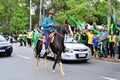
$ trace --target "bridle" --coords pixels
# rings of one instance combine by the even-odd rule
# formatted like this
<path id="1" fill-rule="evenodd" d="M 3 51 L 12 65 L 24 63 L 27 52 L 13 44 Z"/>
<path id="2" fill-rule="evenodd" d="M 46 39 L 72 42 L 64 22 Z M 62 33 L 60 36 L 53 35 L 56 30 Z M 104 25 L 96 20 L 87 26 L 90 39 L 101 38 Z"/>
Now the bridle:
<path id="1" fill-rule="evenodd" d="M 61 37 L 65 37 L 65 36 L 61 34 L 55 29 L 54 29 L 56 34 L 60 36 Z M 65 29 L 67 33 L 68 34 L 70 33 L 66 30 L 68 29 Z M 67 25 L 66 23 L 65 26 Z"/>

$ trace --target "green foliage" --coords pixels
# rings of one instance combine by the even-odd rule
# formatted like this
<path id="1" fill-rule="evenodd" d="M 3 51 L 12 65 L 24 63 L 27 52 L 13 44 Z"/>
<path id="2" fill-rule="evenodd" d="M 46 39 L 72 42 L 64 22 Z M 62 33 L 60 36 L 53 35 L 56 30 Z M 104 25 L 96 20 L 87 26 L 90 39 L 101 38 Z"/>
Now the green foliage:
<path id="1" fill-rule="evenodd" d="M 66 10 L 63 11 L 62 7 L 64 3 L 65 5 L 65 2 L 57 0 L 54 0 L 54 3 L 51 5 L 55 5 L 51 7 L 53 8 L 56 4 L 57 7 L 58 5 L 61 6 L 60 8 L 59 6 L 59 11 L 56 15 L 55 18 L 57 22 L 58 20 L 59 25 L 60 24 L 64 23 L 65 19 L 68 19 L 66 14 L 71 14 L 76 20 L 80 20 L 85 21 L 91 24 L 93 24 L 93 22 L 97 22 L 95 23 L 100 25 L 103 24 L 107 24 L 108 12 L 108 0 L 104 0 L 101 2 L 96 3 L 92 2 L 92 6 L 93 5 L 92 7 L 90 3 L 92 1 L 86 0 L 66 0 L 67 5 L 66 3 L 67 10 Z M 120 4 L 119 2 L 117 2 L 117 6 L 115 7 L 117 7 L 116 11 L 117 15 L 118 16 L 120 17 L 118 13 L 120 12 L 118 11 L 120 7 L 118 4 Z M 119 19 L 118 17 L 117 19 Z"/>
<path id="2" fill-rule="evenodd" d="M 48 9 L 55 9 L 57 12 L 55 16 L 54 17 L 57 23 L 60 25 L 64 23 L 66 19 L 69 20 L 70 24 L 74 25 L 69 19 L 67 15 L 68 14 L 72 15 L 77 21 L 83 21 L 87 22 L 91 24 L 93 24 L 93 22 L 96 22 L 96 24 L 105 24 L 107 23 L 108 9 L 108 0 L 103 0 L 102 2 L 94 3 L 94 0 L 51 0 L 53 1 L 51 5 L 49 5 Z M 6 34 L 10 34 L 19 33 L 19 31 L 23 30 L 27 30 L 29 27 L 29 19 L 30 11 L 29 3 L 30 5 L 30 0 L 0 0 L 0 25 L 4 25 L 4 26 L 1 30 Z M 32 28 L 34 28 L 37 24 L 38 26 L 39 20 L 39 14 L 37 9 L 36 13 L 38 14 L 32 16 Z M 120 2 L 117 2 L 116 7 L 117 22 L 118 21 L 120 21 L 120 12 L 119 10 L 120 6 Z M 32 0 L 32 1 L 39 9 L 39 6 L 40 0 Z M 45 0 L 43 0 L 43 3 L 45 3 Z M 112 2 L 112 6 L 113 8 L 113 4 Z M 56 10 L 57 9 L 59 10 Z"/>
<path id="3" fill-rule="evenodd" d="M 23 30 L 28 29 L 29 23 L 29 12 L 28 14 L 29 10 L 29 6 L 27 5 L 29 5 L 27 0 L 0 0 L 1 5 L 0 6 L 0 15 L 1 13 L 0 20 L 0 24 L 4 25 L 3 29 L 2 27 L 2 32 L 5 34 L 12 34 L 18 32 L 20 31 L 18 30 Z"/>

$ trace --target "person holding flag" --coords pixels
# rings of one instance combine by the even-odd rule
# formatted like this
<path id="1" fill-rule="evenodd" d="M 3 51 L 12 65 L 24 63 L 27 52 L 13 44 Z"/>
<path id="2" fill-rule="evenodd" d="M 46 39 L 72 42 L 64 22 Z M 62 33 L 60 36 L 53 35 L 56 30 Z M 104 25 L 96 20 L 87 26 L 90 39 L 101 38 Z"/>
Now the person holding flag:
<path id="1" fill-rule="evenodd" d="M 108 56 L 108 33 L 105 27 L 103 27 L 102 30 L 102 34 L 100 38 L 100 39 L 103 43 L 104 56 L 106 59 Z"/>

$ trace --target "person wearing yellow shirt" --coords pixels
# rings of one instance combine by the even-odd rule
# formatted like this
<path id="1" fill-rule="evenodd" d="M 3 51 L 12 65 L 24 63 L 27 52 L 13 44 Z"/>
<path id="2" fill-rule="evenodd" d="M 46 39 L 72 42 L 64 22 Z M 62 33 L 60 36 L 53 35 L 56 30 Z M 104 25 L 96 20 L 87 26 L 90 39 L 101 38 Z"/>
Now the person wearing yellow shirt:
<path id="1" fill-rule="evenodd" d="M 110 52 L 110 55 L 113 59 L 115 57 L 115 53 L 114 52 L 116 39 L 116 35 L 113 34 L 113 31 L 111 31 L 111 32 L 108 38 L 109 38 L 110 46 L 109 45 L 110 50 L 109 48 Z"/>
<path id="2" fill-rule="evenodd" d="M 32 32 L 33 31 L 29 30 L 27 36 L 28 45 L 31 47 L 32 45 Z"/>
<path id="3" fill-rule="evenodd" d="M 90 47 L 92 52 L 92 57 L 94 55 L 93 46 L 93 39 L 94 37 L 93 30 L 90 30 L 86 33 L 88 37 L 88 47 Z"/>
<path id="4" fill-rule="evenodd" d="M 20 32 L 19 37 L 20 46 L 23 46 L 23 42 L 22 37 L 23 36 L 22 32 Z"/>

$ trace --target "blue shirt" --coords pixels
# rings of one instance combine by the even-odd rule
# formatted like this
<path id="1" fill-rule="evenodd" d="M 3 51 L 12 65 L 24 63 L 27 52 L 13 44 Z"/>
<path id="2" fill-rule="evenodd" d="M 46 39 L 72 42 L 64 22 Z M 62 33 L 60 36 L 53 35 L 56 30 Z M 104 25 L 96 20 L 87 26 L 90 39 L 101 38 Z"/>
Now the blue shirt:
<path id="1" fill-rule="evenodd" d="M 97 38 L 93 38 L 93 43 L 94 47 L 98 47 L 98 38 L 96 37 Z"/>
<path id="2" fill-rule="evenodd" d="M 48 31 L 53 30 L 53 27 L 49 24 L 54 23 L 55 23 L 54 19 L 52 19 L 48 17 L 49 18 L 45 18 L 42 24 L 43 27 L 45 31 L 48 30 Z"/>
<path id="3" fill-rule="evenodd" d="M 102 36 L 100 38 L 101 40 L 105 41 L 109 40 L 107 39 L 108 35 L 108 32 L 102 32 Z M 104 40 L 102 39 L 107 38 Z"/>

